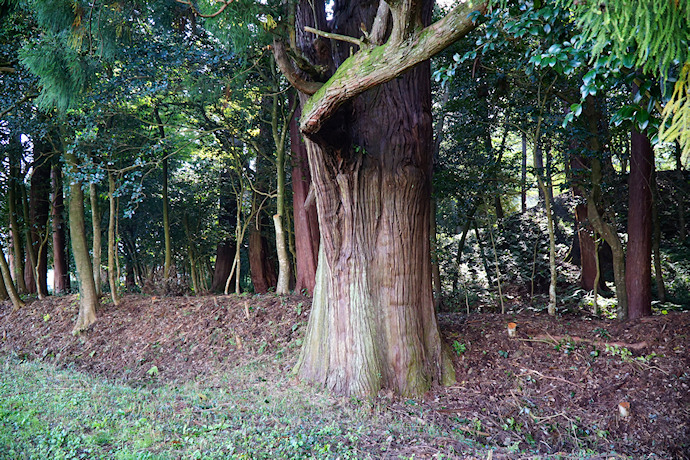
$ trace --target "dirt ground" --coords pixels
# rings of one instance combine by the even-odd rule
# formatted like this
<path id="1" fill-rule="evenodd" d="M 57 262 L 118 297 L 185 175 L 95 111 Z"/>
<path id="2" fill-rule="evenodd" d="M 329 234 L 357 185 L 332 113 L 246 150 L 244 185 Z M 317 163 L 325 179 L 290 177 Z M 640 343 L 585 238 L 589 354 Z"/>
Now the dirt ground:
<path id="1" fill-rule="evenodd" d="M 419 402 L 394 398 L 383 390 L 375 403 L 404 417 L 423 417 L 423 422 L 447 428 L 486 445 L 501 447 L 495 458 L 524 458 L 526 452 L 549 454 L 584 452 L 587 458 L 690 458 L 690 313 L 673 312 L 628 323 L 598 319 L 583 313 L 571 313 L 555 318 L 521 307 L 509 314 L 440 314 L 440 329 L 455 360 L 457 385 L 432 390 Z M 212 372 L 223 372 L 265 356 L 283 356 L 284 367 L 275 372 L 288 372 L 294 364 L 308 318 L 310 299 L 305 297 L 248 296 L 158 297 L 127 295 L 118 308 L 105 303 L 93 328 L 75 338 L 70 332 L 77 315 L 77 296 L 58 297 L 30 303 L 19 312 L 12 312 L 10 303 L 0 303 L 0 352 L 24 359 L 42 359 L 132 385 L 151 384 L 153 379 L 179 383 Z M 517 323 L 516 337 L 508 337 L 507 323 Z M 620 404 L 629 412 L 622 416 Z"/>

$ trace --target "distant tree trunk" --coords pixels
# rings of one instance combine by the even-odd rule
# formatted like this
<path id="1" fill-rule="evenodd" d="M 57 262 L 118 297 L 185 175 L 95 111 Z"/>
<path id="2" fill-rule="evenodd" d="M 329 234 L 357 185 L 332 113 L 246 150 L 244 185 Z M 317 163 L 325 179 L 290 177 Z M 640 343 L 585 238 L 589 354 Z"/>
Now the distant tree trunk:
<path id="1" fill-rule="evenodd" d="M 47 264 L 48 260 L 47 253 L 47 242 L 49 235 L 47 226 L 50 210 L 50 184 L 51 164 L 47 156 L 48 146 L 35 139 L 34 144 L 34 169 L 31 179 L 29 214 L 31 225 L 31 239 L 34 245 L 36 263 L 34 276 L 36 280 L 38 297 L 42 299 L 48 295 L 47 278 Z"/>
<path id="2" fill-rule="evenodd" d="M 458 284 L 460 277 L 462 257 L 467 235 L 471 227 L 471 225 L 474 219 L 474 214 L 478 208 L 474 207 L 466 214 L 460 241 L 458 244 L 455 264 L 458 270 L 454 273 L 453 284 L 453 290 L 456 292 L 459 286 Z M 491 284 L 490 279 L 489 280 L 489 284 Z M 478 239 L 478 232 L 477 237 Z"/>
<path id="3" fill-rule="evenodd" d="M 441 275 L 437 233 L 437 211 L 438 203 L 433 188 L 432 189 L 430 227 L 430 236 L 432 264 L 432 283 L 434 295 L 434 306 L 437 311 L 440 305 L 441 299 L 443 293 Z M 442 113 L 438 116 L 433 128 L 433 150 L 432 175 L 436 172 L 439 161 L 440 147 L 444 137 L 445 115 L 444 110 L 450 96 L 450 85 L 444 85 L 440 105 L 442 109 Z"/>
<path id="4" fill-rule="evenodd" d="M 195 252 L 194 243 L 187 213 L 184 213 L 182 217 L 182 223 L 186 238 L 187 238 L 187 251 L 190 268 L 190 276 L 193 291 L 197 295 L 199 295 L 199 275 L 197 271 L 197 264 Z"/>
<path id="5" fill-rule="evenodd" d="M 654 162 L 654 153 L 648 136 L 633 129 L 631 141 L 631 151 L 629 187 L 628 242 L 627 249 L 626 272 L 626 286 L 628 294 L 628 315 L 631 320 L 651 315 L 651 267 L 652 233 L 652 192 L 651 187 Z"/>
<path id="6" fill-rule="evenodd" d="M 111 296 L 114 305 L 118 305 L 119 301 L 117 269 L 116 265 L 117 249 L 116 242 L 117 238 L 116 231 L 116 199 L 115 195 L 116 187 L 115 179 L 112 172 L 108 171 L 108 189 L 109 211 L 108 234 L 108 247 L 107 251 L 108 259 L 108 279 Z"/>
<path id="7" fill-rule="evenodd" d="M 93 233 L 92 248 L 92 261 L 93 265 L 92 269 L 94 277 L 94 283 L 96 290 L 96 295 L 100 297 L 101 293 L 101 270 L 102 248 L 102 239 L 101 216 L 98 201 L 98 193 L 96 184 L 92 182 L 89 185 L 89 192 L 92 215 L 92 229 Z"/>
<path id="8" fill-rule="evenodd" d="M 675 141 L 675 148 L 676 172 L 678 178 L 678 184 L 674 191 L 676 198 L 678 209 L 679 242 L 685 243 L 686 239 L 686 224 L 685 203 L 687 188 L 686 190 L 685 178 L 683 173 L 682 154 L 679 142 Z"/>
<path id="9" fill-rule="evenodd" d="M 575 206 L 575 226 L 577 234 L 574 236 L 578 239 L 579 257 L 579 264 L 581 268 L 580 284 L 582 288 L 588 291 L 593 291 L 595 288 L 595 280 L 599 283 L 597 290 L 606 290 L 607 288 L 602 277 L 598 276 L 597 266 L 598 262 L 598 246 L 595 242 L 593 236 L 594 231 L 589 221 L 586 197 L 581 184 L 588 175 L 589 163 L 586 159 L 575 154 L 571 154 L 572 188 L 574 195 L 582 200 Z M 574 149 L 579 149 L 583 147 L 579 144 L 574 146 Z"/>
<path id="10" fill-rule="evenodd" d="M 653 201 L 652 206 L 653 235 L 652 244 L 652 248 L 654 259 L 655 280 L 657 289 L 657 296 L 660 302 L 666 302 L 666 293 L 663 276 L 660 252 L 661 234 L 661 226 L 659 220 L 658 204 L 659 198 L 656 169 L 654 169 L 652 176 L 653 177 L 652 190 L 652 197 Z"/>
<path id="11" fill-rule="evenodd" d="M 78 318 L 73 330 L 75 334 L 85 330 L 96 321 L 96 312 L 99 302 L 94 281 L 92 261 L 89 256 L 85 227 L 84 210 L 84 197 L 81 181 L 77 180 L 79 173 L 76 154 L 65 148 L 64 155 L 70 170 L 71 177 L 70 184 L 69 216 L 70 228 L 70 238 L 79 281 L 80 306 Z"/>
<path id="12" fill-rule="evenodd" d="M 59 161 L 53 164 L 51 171 L 51 179 L 52 195 L 51 204 L 53 251 L 54 287 L 54 294 L 64 294 L 70 290 L 70 285 L 69 270 L 66 251 L 66 243 L 64 213 L 64 203 L 62 177 L 62 168 Z"/>
<path id="13" fill-rule="evenodd" d="M 278 259 L 278 278 L 276 286 L 276 294 L 281 295 L 285 295 L 289 293 L 289 286 L 291 273 L 287 241 L 287 233 L 284 227 L 284 219 L 286 216 L 286 205 L 285 201 L 286 189 L 286 174 L 285 170 L 286 156 L 286 142 L 290 127 L 284 124 L 281 131 L 278 122 L 280 118 L 278 99 L 278 95 L 274 94 L 272 102 L 271 119 L 272 133 L 276 150 L 276 162 L 277 180 L 276 199 L 277 211 L 273 218 L 276 240 L 276 247 Z M 277 69 L 272 65 L 274 81 L 277 82 Z M 276 82 L 273 87 L 276 92 L 279 90 L 279 86 Z M 292 104 L 296 104 L 295 100 Z"/>
<path id="14" fill-rule="evenodd" d="M 164 151 L 162 162 L 162 176 L 163 174 L 162 193 L 163 221 L 164 239 L 165 248 L 164 257 L 164 267 L 163 276 L 165 280 L 169 280 L 172 261 L 172 249 L 170 231 L 169 206 L 168 189 L 168 155 Z M 165 138 L 165 130 L 157 106 L 154 109 L 154 116 L 158 126 L 159 136 L 162 142 Z"/>
<path id="15" fill-rule="evenodd" d="M 19 158 L 21 154 L 21 142 L 13 137 L 9 155 L 9 173 L 8 194 L 7 198 L 11 237 L 13 250 L 14 268 L 15 281 L 17 286 L 17 290 L 19 294 L 24 294 L 28 292 L 24 277 L 24 260 L 21 242 L 21 233 L 18 221 L 18 212 L 17 205 L 19 198 L 17 191 L 21 183 L 19 162 Z"/>
<path id="16" fill-rule="evenodd" d="M 269 247 L 267 239 L 262 233 L 262 229 L 265 225 L 265 216 L 263 213 L 250 224 L 249 235 L 249 252 L 251 279 L 256 293 L 268 293 L 269 289 L 276 286 L 277 280 L 274 263 L 270 257 Z M 257 219 L 259 224 L 259 228 L 255 227 Z"/>
<path id="17" fill-rule="evenodd" d="M 37 265 L 36 256 L 36 248 L 32 236 L 32 224 L 29 211 L 29 202 L 25 185 L 21 184 L 19 188 L 23 219 L 25 259 L 24 270 L 24 278 L 28 293 L 35 294 L 37 291 L 35 276 L 35 270 Z"/>
<path id="18" fill-rule="evenodd" d="M 222 241 L 218 242 L 216 253 L 216 260 L 211 287 L 211 291 L 216 292 L 223 292 L 235 258 L 235 242 L 232 236 L 235 232 L 236 202 L 232 190 L 230 173 L 225 169 L 220 173 L 219 182 L 220 208 L 219 211 L 219 226 L 225 235 Z"/>
<path id="19" fill-rule="evenodd" d="M 490 288 L 493 284 L 493 281 L 489 264 L 488 260 L 485 253 L 484 245 L 480 236 L 480 235 L 476 218 L 471 220 L 474 229 L 477 242 L 479 249 L 481 260 L 485 273 L 487 280 L 488 285 Z"/>
<path id="20" fill-rule="evenodd" d="M 604 221 L 597 206 L 601 196 L 601 190 L 602 172 L 601 163 L 598 158 L 593 158 L 591 168 L 592 188 L 587 200 L 588 217 L 595 231 L 602 236 L 609 245 L 611 249 L 612 253 L 614 277 L 616 287 L 617 311 L 618 319 L 623 320 L 627 319 L 628 311 L 628 295 L 626 287 L 626 273 L 625 253 L 622 243 L 615 227 Z"/>
<path id="21" fill-rule="evenodd" d="M 312 188 L 312 182 L 308 163 L 307 146 L 302 140 L 297 123 L 300 114 L 298 110 L 293 117 L 290 127 L 292 162 L 293 217 L 295 232 L 296 260 L 297 270 L 295 291 L 300 292 L 304 289 L 313 296 L 318 259 L 319 237 L 318 217 L 315 202 L 314 192 L 309 193 Z"/>
<path id="22" fill-rule="evenodd" d="M 527 195 L 526 191 L 527 177 L 527 135 L 524 131 L 522 134 L 522 147 L 521 176 L 521 213 L 524 214 L 527 208 Z"/>

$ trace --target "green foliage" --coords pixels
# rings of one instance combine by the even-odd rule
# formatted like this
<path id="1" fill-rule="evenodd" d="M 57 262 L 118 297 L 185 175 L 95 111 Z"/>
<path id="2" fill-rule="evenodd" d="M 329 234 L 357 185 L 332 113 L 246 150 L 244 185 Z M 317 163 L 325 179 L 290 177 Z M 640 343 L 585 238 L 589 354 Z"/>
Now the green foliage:
<path id="1" fill-rule="evenodd" d="M 452 345 L 453 349 L 458 356 L 460 356 L 466 352 L 467 348 L 466 344 L 459 342 L 455 340 Z"/>

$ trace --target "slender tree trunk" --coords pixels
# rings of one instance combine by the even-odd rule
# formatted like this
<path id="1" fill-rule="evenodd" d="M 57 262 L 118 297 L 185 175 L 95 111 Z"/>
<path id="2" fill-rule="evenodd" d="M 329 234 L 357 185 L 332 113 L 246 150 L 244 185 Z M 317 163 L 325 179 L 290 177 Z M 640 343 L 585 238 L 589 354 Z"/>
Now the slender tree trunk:
<path id="1" fill-rule="evenodd" d="M 475 233 L 475 235 L 479 249 L 481 259 L 485 272 L 486 277 L 489 288 L 493 285 L 493 281 L 489 264 L 488 260 L 485 253 L 484 245 L 480 236 L 477 220 L 473 218 L 472 222 Z"/>
<path id="2" fill-rule="evenodd" d="M 543 164 L 543 158 L 540 145 L 540 141 L 542 117 L 540 116 L 535 135 L 534 146 L 534 161 L 540 194 L 543 200 L 547 219 L 547 225 L 549 237 L 549 258 L 550 274 L 549 295 L 548 314 L 555 317 L 557 302 L 556 286 L 557 280 L 557 274 L 555 256 L 555 241 L 554 224 L 552 206 L 551 178 L 546 175 Z"/>
<path id="3" fill-rule="evenodd" d="M 312 182 L 308 162 L 307 147 L 301 137 L 298 127 L 299 110 L 293 117 L 290 126 L 290 132 L 292 157 L 293 216 L 295 232 L 296 260 L 296 281 L 295 292 L 301 292 L 304 288 L 311 295 L 313 295 L 315 283 L 318 258 L 319 236 L 318 218 L 315 203 L 314 193 L 312 189 Z"/>
<path id="4" fill-rule="evenodd" d="M 14 311 L 21 308 L 25 305 L 16 290 L 11 277 L 11 272 L 4 254 L 4 250 L 0 245 L 0 271 L 2 275 L 3 280 L 4 288 L 6 288 L 6 296 L 8 293 L 12 302 Z"/>
<path id="5" fill-rule="evenodd" d="M 82 190 L 82 183 L 76 179 L 79 175 L 77 159 L 74 153 L 65 148 L 65 158 L 70 170 L 70 191 L 69 208 L 70 238 L 79 281 L 80 306 L 78 318 L 73 330 L 75 334 L 85 330 L 96 321 L 96 311 L 99 304 L 98 297 L 94 281 L 92 261 L 89 256 L 85 227 L 84 210 L 84 194 Z"/>
<path id="6" fill-rule="evenodd" d="M 679 142 L 676 141 L 675 146 L 676 174 L 677 174 L 678 184 L 674 191 L 676 198 L 678 208 L 679 236 L 679 240 L 681 243 L 685 243 L 687 234 L 686 229 L 686 225 L 685 202 L 687 190 L 683 171 L 682 156 L 682 151 Z"/>
<path id="7" fill-rule="evenodd" d="M 627 248 L 626 271 L 626 286 L 628 294 L 628 315 L 631 320 L 651 315 L 651 266 L 652 238 L 652 192 L 651 188 L 654 160 L 654 152 L 648 137 L 644 134 L 633 129 L 631 143 L 631 152 L 629 186 L 628 243 Z"/>
<path id="8" fill-rule="evenodd" d="M 277 190 L 277 212 L 273 217 L 276 239 L 276 247 L 278 258 L 278 278 L 276 288 L 276 294 L 281 295 L 285 295 L 289 293 L 290 272 L 290 262 L 288 251 L 286 233 L 283 227 L 283 218 L 285 215 L 285 196 L 286 192 L 285 177 L 286 136 L 288 132 L 288 126 L 283 126 L 282 133 L 279 133 L 278 121 L 280 116 L 278 108 L 278 95 L 274 95 L 272 107 L 272 132 L 276 148 Z M 272 67 L 275 79 L 275 67 Z M 278 85 L 275 85 L 275 89 L 278 90 Z"/>
<path id="9" fill-rule="evenodd" d="M 100 298 L 101 292 L 101 270 L 102 248 L 102 239 L 101 216 L 98 201 L 98 193 L 96 184 L 92 182 L 89 185 L 89 191 L 92 216 L 92 229 L 93 233 L 92 248 L 92 261 L 93 265 L 92 269 L 94 277 L 94 284 L 96 289 L 96 293 Z"/>
<path id="10" fill-rule="evenodd" d="M 0 271 L 0 301 L 4 301 L 9 299 L 9 296 L 8 291 L 5 285 L 4 276 L 2 276 L 2 271 Z M 7 262 L 5 259 L 5 264 L 7 264 Z M 2 256 L 4 257 L 4 252 Z M 9 265 L 7 268 L 8 268 L 9 271 Z M 10 278 L 11 280 L 11 275 Z"/>
<path id="11" fill-rule="evenodd" d="M 163 219 L 164 241 L 165 247 L 163 276 L 165 280 L 169 280 L 172 261 L 172 249 L 170 233 L 169 205 L 168 190 L 168 158 L 165 152 L 162 161 L 162 173 L 163 177 L 162 192 Z M 154 107 L 154 116 L 158 127 L 160 140 L 162 141 L 166 138 L 165 131 L 158 108 Z"/>
<path id="12" fill-rule="evenodd" d="M 526 189 L 527 179 L 527 135 L 524 131 L 522 134 L 521 173 L 521 213 L 525 214 L 527 207 L 527 193 Z"/>
<path id="13" fill-rule="evenodd" d="M 25 258 L 24 269 L 24 278 L 28 293 L 33 294 L 37 293 L 36 282 L 34 275 L 37 264 L 35 243 L 32 239 L 32 224 L 29 212 L 29 202 L 25 186 L 23 184 L 19 187 L 23 221 Z"/>
<path id="14" fill-rule="evenodd" d="M 116 265 L 117 249 L 116 242 L 117 238 L 116 229 L 116 219 L 117 215 L 116 208 L 116 199 L 115 195 L 116 187 L 115 179 L 112 173 L 108 171 L 108 189 L 109 211 L 108 234 L 108 278 L 111 295 L 114 305 L 118 305 L 119 301 L 117 269 Z"/>
<path id="15" fill-rule="evenodd" d="M 63 185 L 62 182 L 62 168 L 59 161 L 53 164 L 51 171 L 51 179 L 52 195 L 51 204 L 53 251 L 54 287 L 54 294 L 64 294 L 70 290 L 69 268 L 67 263 L 64 211 Z"/>
<path id="16" fill-rule="evenodd" d="M 35 140 L 34 147 L 34 169 L 31 180 L 29 211 L 31 226 L 31 239 L 34 245 L 35 261 L 34 277 L 36 281 L 37 293 L 40 300 L 48 295 L 47 278 L 47 242 L 49 235 L 47 226 L 50 210 L 49 204 L 51 164 L 46 154 L 49 148 L 41 142 Z"/>
<path id="17" fill-rule="evenodd" d="M 10 151 L 9 157 L 10 165 L 9 171 L 8 198 L 7 196 L 11 238 L 13 251 L 14 267 L 14 274 L 19 294 L 24 294 L 28 292 L 24 277 L 24 259 L 21 244 L 21 232 L 19 227 L 17 206 L 18 198 L 18 187 L 21 186 L 20 171 L 18 163 L 18 152 Z M 19 149 L 21 145 L 17 139 L 18 147 L 14 147 Z"/>
<path id="18" fill-rule="evenodd" d="M 659 301 L 663 303 L 666 302 L 666 293 L 663 276 L 660 252 L 661 232 L 661 228 L 659 219 L 658 204 L 659 198 L 656 169 L 653 172 L 652 195 L 653 202 L 652 207 L 653 235 L 652 247 L 653 251 L 654 261 L 655 280 L 657 288 L 657 294 Z"/>
<path id="19" fill-rule="evenodd" d="M 465 217 L 465 223 L 464 223 L 460 241 L 459 241 L 456 255 L 456 259 L 455 263 L 457 270 L 454 275 L 453 282 L 453 290 L 456 292 L 459 286 L 458 284 L 460 277 L 462 258 L 462 254 L 465 246 L 466 238 L 471 227 L 472 222 L 477 208 L 473 207 L 467 214 Z"/>
<path id="20" fill-rule="evenodd" d="M 625 254 L 622 243 L 615 227 L 603 220 L 597 207 L 601 194 L 602 169 L 600 160 L 593 157 L 591 169 L 592 188 L 587 200 L 588 217 L 593 227 L 597 233 L 601 235 L 611 248 L 613 261 L 614 281 L 616 286 L 617 310 L 618 319 L 623 320 L 627 319 L 628 311 L 628 294 L 626 288 L 626 273 Z"/>
<path id="21" fill-rule="evenodd" d="M 226 236 L 217 245 L 215 266 L 213 272 L 213 277 L 211 287 L 211 291 L 216 292 L 223 292 L 234 260 L 236 242 L 234 240 L 236 217 L 236 200 L 232 190 L 230 173 L 225 169 L 220 173 L 219 180 L 219 194 L 220 198 L 219 219 L 219 226 Z"/>

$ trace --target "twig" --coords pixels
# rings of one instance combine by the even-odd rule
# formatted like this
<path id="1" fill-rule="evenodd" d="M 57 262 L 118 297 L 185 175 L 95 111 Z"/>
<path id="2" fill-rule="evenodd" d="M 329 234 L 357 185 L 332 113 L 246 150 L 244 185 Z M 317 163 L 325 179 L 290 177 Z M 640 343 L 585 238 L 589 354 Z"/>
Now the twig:
<path id="1" fill-rule="evenodd" d="M 362 40 L 349 36 L 332 33 L 321 31 L 317 29 L 307 26 L 305 26 L 304 29 L 307 33 L 308 32 L 331 39 L 348 42 L 356 45 L 360 47 L 363 45 Z"/>
<path id="2" fill-rule="evenodd" d="M 521 370 L 529 373 L 533 373 L 543 378 L 555 380 L 570 384 L 584 389 L 585 388 L 584 386 L 574 382 L 558 377 L 554 377 L 545 375 L 538 371 L 530 369 L 521 369 Z"/>
<path id="3" fill-rule="evenodd" d="M 229 0 L 224 2 L 222 6 L 215 13 L 209 14 L 203 14 L 196 9 L 193 5 L 191 1 L 179 0 L 175 1 L 182 4 L 187 5 L 193 10 L 194 14 L 200 17 L 205 18 L 212 18 L 222 13 L 234 0 Z"/>

